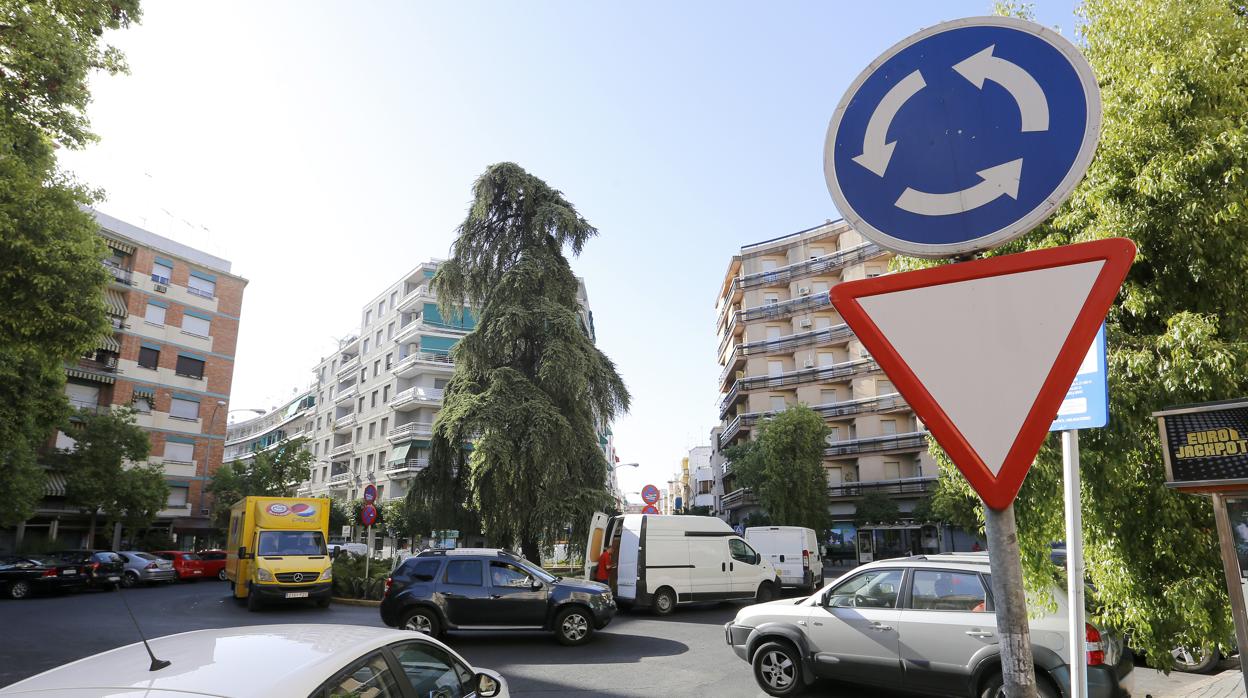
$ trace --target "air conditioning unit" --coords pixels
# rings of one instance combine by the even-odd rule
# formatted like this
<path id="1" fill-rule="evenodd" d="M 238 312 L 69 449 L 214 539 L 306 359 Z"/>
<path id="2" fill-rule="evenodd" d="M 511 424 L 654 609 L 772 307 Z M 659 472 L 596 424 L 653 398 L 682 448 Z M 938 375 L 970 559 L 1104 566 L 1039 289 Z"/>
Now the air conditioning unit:
<path id="1" fill-rule="evenodd" d="M 800 287 L 798 290 L 799 296 L 805 296 L 809 295 L 810 291 L 810 287 Z"/>
<path id="2" fill-rule="evenodd" d="M 815 362 L 813 358 L 807 357 L 804 362 L 804 368 L 812 368 L 815 366 Z"/>
<path id="3" fill-rule="evenodd" d="M 745 378 L 745 371 L 741 370 L 737 370 L 735 374 L 736 380 L 740 380 Z"/>
<path id="4" fill-rule="evenodd" d="M 162 293 L 166 293 L 168 290 L 168 286 L 164 284 L 154 283 L 153 286 L 155 292 Z"/>
<path id="5" fill-rule="evenodd" d="M 800 318 L 797 325 L 801 328 L 810 328 L 812 325 L 812 320 L 809 318 Z"/>

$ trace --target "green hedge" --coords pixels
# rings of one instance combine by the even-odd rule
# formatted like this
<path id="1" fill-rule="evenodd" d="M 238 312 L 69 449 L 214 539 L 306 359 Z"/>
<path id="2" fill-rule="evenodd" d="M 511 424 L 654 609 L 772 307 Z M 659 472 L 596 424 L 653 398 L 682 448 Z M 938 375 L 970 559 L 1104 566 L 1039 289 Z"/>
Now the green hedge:
<path id="1" fill-rule="evenodd" d="M 365 578 L 365 557 L 343 551 L 335 559 L 333 565 L 333 595 L 342 598 L 380 600 L 384 591 L 384 583 L 391 570 L 391 560 L 373 558 L 368 564 L 368 579 Z"/>

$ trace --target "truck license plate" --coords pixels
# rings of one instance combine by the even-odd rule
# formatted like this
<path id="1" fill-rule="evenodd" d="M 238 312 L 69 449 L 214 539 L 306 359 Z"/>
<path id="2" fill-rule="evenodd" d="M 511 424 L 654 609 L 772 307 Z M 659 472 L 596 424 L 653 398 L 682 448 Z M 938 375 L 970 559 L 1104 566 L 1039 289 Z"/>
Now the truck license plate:
<path id="1" fill-rule="evenodd" d="M 287 592 L 284 597 L 288 599 L 297 598 L 307 598 L 309 595 L 309 593 L 305 591 L 306 592 Z"/>

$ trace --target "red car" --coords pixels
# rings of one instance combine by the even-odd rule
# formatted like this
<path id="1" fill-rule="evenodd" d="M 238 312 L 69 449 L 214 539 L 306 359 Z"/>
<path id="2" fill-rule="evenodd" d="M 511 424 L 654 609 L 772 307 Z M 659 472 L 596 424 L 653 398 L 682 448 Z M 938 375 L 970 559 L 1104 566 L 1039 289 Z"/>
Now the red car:
<path id="1" fill-rule="evenodd" d="M 152 551 L 152 554 L 164 559 L 172 561 L 179 580 L 195 580 L 203 578 L 205 574 L 203 563 L 197 554 L 183 551 Z"/>
<path id="2" fill-rule="evenodd" d="M 225 550 L 202 550 L 197 553 L 201 561 L 204 572 L 204 577 L 215 577 L 222 581 L 226 581 L 225 567 L 227 554 Z"/>

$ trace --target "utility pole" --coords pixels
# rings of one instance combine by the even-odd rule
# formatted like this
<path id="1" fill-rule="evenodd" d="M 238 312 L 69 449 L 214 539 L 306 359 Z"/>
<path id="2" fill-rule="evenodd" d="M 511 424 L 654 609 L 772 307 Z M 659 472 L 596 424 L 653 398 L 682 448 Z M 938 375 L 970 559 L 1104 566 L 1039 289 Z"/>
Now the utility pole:
<path id="1" fill-rule="evenodd" d="M 1036 682 L 1033 663 L 1019 545 L 1013 503 L 1004 509 L 995 510 L 985 505 L 984 510 L 998 639 L 1000 648 L 1004 692 L 1007 698 L 1037 698 Z"/>

